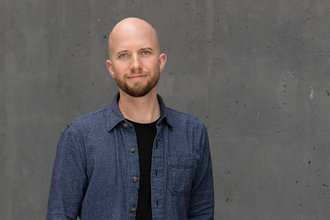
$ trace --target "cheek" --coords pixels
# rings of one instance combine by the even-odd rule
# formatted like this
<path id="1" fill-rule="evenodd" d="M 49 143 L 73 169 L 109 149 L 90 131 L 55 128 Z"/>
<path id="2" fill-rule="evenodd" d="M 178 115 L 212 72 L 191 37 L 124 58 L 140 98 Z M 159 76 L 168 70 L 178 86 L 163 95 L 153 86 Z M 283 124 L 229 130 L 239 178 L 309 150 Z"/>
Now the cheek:
<path id="1" fill-rule="evenodd" d="M 122 77 L 120 76 L 124 75 L 125 72 L 127 72 L 127 68 L 123 65 L 115 65 L 117 66 L 113 66 L 112 71 L 113 69 L 112 73 L 113 71 L 113 75 L 115 78 Z"/>
<path id="2" fill-rule="evenodd" d="M 144 66 L 149 69 L 155 71 L 159 71 L 160 69 L 160 63 L 158 61 L 154 60 L 153 61 L 147 62 L 146 62 Z"/>

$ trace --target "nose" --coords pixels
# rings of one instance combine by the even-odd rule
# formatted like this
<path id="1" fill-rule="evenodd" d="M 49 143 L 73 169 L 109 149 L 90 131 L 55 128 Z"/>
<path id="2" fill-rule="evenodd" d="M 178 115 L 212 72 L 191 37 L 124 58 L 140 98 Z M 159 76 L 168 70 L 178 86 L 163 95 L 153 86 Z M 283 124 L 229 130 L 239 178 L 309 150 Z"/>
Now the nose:
<path id="1" fill-rule="evenodd" d="M 132 58 L 130 65 L 130 69 L 135 72 L 136 71 L 140 71 L 142 68 L 142 64 L 140 58 L 139 59 L 138 55 L 133 55 Z"/>

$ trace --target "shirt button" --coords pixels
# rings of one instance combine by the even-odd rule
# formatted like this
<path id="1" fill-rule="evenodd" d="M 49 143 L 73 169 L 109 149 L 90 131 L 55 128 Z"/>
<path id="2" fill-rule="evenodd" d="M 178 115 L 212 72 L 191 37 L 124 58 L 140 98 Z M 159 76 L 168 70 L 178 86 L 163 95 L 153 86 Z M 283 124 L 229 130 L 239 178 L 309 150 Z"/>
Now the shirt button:
<path id="1" fill-rule="evenodd" d="M 123 127 L 126 128 L 128 127 L 128 123 L 124 122 L 126 123 L 123 123 Z"/>
<path id="2" fill-rule="evenodd" d="M 134 146 L 133 146 L 129 148 L 129 152 L 131 153 L 135 153 L 136 151 L 136 150 Z"/>
<path id="3" fill-rule="evenodd" d="M 136 207 L 132 207 L 131 209 L 130 207 L 130 212 L 134 213 L 134 211 L 135 213 L 137 208 Z"/>
<path id="4" fill-rule="evenodd" d="M 132 178 L 132 182 L 135 183 L 137 182 L 138 178 L 138 176 L 133 176 Z"/>

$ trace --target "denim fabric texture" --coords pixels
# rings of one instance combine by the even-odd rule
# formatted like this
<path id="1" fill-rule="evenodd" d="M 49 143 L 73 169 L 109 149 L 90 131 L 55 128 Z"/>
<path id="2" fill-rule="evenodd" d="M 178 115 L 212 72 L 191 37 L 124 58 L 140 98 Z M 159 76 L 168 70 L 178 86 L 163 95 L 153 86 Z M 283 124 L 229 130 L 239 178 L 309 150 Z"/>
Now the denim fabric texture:
<path id="1" fill-rule="evenodd" d="M 136 136 L 133 125 L 126 121 L 119 109 L 117 102 L 119 97 L 118 93 L 111 104 L 95 112 L 79 117 L 67 126 L 62 134 L 58 144 L 55 158 L 48 203 L 47 220 L 58 220 L 75 219 L 79 216 L 81 220 L 134 220 L 137 206 L 139 183 L 139 161 Z M 214 219 L 214 192 L 210 151 L 207 132 L 205 127 L 197 118 L 166 107 L 160 96 L 158 96 L 161 109 L 161 117 L 157 123 L 157 132 L 152 149 L 151 182 L 152 215 L 154 220 L 183 220 L 187 219 L 204 220 Z"/>

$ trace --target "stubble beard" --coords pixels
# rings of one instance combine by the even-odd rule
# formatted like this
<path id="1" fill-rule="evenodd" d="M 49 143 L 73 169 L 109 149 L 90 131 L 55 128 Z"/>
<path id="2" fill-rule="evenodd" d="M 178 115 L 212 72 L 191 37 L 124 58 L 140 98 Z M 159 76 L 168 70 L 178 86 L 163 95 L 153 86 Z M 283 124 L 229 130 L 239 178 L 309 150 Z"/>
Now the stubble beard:
<path id="1" fill-rule="evenodd" d="M 127 94 L 133 97 L 142 97 L 148 94 L 157 84 L 159 80 L 159 75 L 160 74 L 156 75 L 149 80 L 147 81 L 145 85 L 137 85 L 137 82 L 135 85 L 131 86 L 123 80 L 119 79 L 116 78 L 115 80 L 119 88 Z M 148 73 L 147 75 L 149 75 Z"/>

